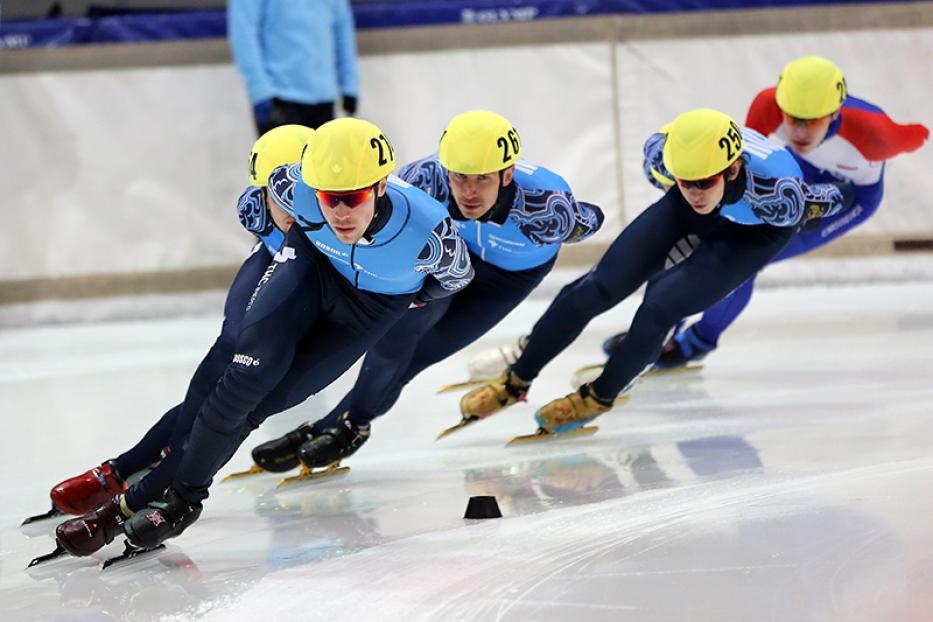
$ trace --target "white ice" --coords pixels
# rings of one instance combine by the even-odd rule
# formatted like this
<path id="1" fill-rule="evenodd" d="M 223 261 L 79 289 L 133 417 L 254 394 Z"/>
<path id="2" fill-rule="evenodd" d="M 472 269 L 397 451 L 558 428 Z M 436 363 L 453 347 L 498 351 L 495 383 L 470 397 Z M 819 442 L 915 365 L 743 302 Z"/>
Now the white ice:
<path id="1" fill-rule="evenodd" d="M 921 622 L 933 617 L 933 285 L 902 284 L 763 290 L 700 372 L 645 380 L 633 390 L 631 402 L 598 419 L 599 433 L 587 439 L 505 448 L 508 438 L 533 431 L 533 407 L 569 391 L 568 378 L 576 367 L 600 360 L 600 340 L 628 323 L 634 302 L 596 319 L 580 339 L 542 373 L 525 404 L 436 443 L 435 434 L 458 419 L 457 395 L 434 396 L 437 386 L 463 379 L 468 357 L 485 347 L 510 342 L 526 331 L 548 302 L 540 296 L 525 303 L 481 342 L 416 378 L 391 413 L 375 424 L 372 440 L 348 463 L 353 470 L 346 478 L 276 490 L 275 475 L 214 486 L 201 520 L 160 554 L 101 572 L 100 561 L 122 550 L 117 541 L 92 558 L 60 560 L 27 572 L 28 560 L 53 548 L 53 523 L 31 530 L 18 527 L 24 517 L 47 509 L 50 486 L 121 452 L 183 395 L 190 373 L 217 333 L 219 316 L 0 331 L 0 389 L 3 423 L 0 457 L 0 620 L 545 620 Z M 249 440 L 222 474 L 248 466 L 251 446 L 325 413 L 351 384 L 352 374 L 298 408 L 273 418 Z M 461 518 L 471 495 L 495 495 L 505 518 L 473 522 Z"/>

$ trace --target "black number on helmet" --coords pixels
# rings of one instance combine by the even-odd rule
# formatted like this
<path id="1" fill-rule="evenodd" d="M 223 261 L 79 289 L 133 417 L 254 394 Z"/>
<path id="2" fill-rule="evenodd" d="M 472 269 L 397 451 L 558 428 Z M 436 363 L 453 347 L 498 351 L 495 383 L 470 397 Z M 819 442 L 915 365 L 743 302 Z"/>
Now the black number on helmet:
<path id="1" fill-rule="evenodd" d="M 389 159 L 394 162 L 394 151 L 393 147 L 390 142 L 384 135 L 380 134 L 379 139 L 384 143 L 389 154 Z"/>
<path id="2" fill-rule="evenodd" d="M 733 157 L 732 144 L 724 135 L 718 142 L 720 148 L 726 151 L 726 159 L 730 161 Z"/>
<path id="3" fill-rule="evenodd" d="M 726 151 L 726 159 L 731 161 L 741 149 L 742 145 L 742 141 L 741 130 L 734 122 L 730 122 L 729 128 L 724 136 L 720 138 L 718 144 L 720 148 Z"/>
<path id="4" fill-rule="evenodd" d="M 517 131 L 513 128 L 511 128 L 508 133 L 508 138 L 511 144 L 512 149 L 513 153 L 517 154 L 520 150 L 520 140 Z"/>
<path id="5" fill-rule="evenodd" d="M 258 157 L 257 153 L 253 152 L 250 157 L 249 168 L 251 178 L 255 180 L 256 178 L 256 165 Z"/>
<path id="6" fill-rule="evenodd" d="M 512 156 L 510 152 L 510 144 L 508 140 L 504 136 L 500 136 L 497 140 L 497 145 L 503 149 L 503 157 L 502 162 L 507 163 L 512 160 Z"/>
<path id="7" fill-rule="evenodd" d="M 378 150 L 378 165 L 383 166 L 394 160 L 394 151 L 391 145 L 384 135 L 380 134 L 377 138 L 372 138 L 370 142 L 371 147 L 375 150 Z M 388 153 L 388 160 L 386 157 L 386 150 Z"/>
<path id="8" fill-rule="evenodd" d="M 846 97 L 847 93 L 847 87 L 844 76 L 841 80 L 836 83 L 836 88 L 839 94 L 839 103 L 842 104 Z"/>

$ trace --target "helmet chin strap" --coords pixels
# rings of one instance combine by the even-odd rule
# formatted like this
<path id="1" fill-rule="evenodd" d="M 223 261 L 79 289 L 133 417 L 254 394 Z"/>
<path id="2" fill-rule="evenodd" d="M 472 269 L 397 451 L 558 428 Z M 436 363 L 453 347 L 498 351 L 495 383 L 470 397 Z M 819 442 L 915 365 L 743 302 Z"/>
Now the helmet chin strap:
<path id="1" fill-rule="evenodd" d="M 508 212 L 514 199 L 514 192 L 508 191 L 514 186 L 514 181 L 509 183 L 507 187 L 503 185 L 504 177 L 504 169 L 498 171 L 499 181 L 496 198 L 492 206 L 478 220 L 482 222 L 486 222 L 491 220 L 500 224 L 504 221 L 504 217 Z"/>
<path id="2" fill-rule="evenodd" d="M 740 156 L 738 162 L 742 163 L 735 178 L 730 180 L 727 175 L 724 179 L 724 191 L 722 200 L 720 201 L 720 205 L 733 203 L 739 201 L 744 193 L 747 182 L 745 163 L 744 156 Z"/>

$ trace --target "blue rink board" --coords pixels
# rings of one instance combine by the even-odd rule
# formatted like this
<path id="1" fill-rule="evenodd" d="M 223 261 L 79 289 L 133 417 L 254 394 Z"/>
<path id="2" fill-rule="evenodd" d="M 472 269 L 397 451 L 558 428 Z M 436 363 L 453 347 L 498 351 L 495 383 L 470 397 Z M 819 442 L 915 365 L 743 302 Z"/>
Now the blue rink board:
<path id="1" fill-rule="evenodd" d="M 357 29 L 367 29 L 423 26 L 445 24 L 476 24 L 618 14 L 636 14 L 815 5 L 835 5 L 856 4 L 850 0 L 523 0 L 396 0 L 352 3 Z M 226 20 L 224 10 L 182 11 L 167 13 L 138 13 L 95 18 L 13 21 L 0 24 L 0 49 L 110 43 L 133 43 L 226 37 Z M 876 0 L 877 4 L 896 0 Z"/>

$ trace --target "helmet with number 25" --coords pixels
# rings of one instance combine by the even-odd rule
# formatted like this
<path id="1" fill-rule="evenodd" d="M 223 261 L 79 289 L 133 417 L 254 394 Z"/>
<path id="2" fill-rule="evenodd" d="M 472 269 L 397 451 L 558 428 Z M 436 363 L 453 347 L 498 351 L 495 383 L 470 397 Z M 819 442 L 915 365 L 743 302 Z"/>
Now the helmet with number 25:
<path id="1" fill-rule="evenodd" d="M 712 109 L 695 109 L 680 115 L 662 130 L 667 136 L 663 151 L 663 160 L 665 168 L 676 178 L 684 180 L 698 180 L 708 178 L 723 171 L 740 158 L 744 144 L 740 127 L 730 116 Z"/>

